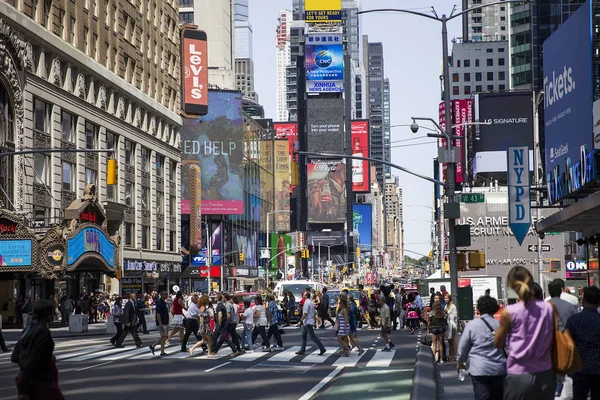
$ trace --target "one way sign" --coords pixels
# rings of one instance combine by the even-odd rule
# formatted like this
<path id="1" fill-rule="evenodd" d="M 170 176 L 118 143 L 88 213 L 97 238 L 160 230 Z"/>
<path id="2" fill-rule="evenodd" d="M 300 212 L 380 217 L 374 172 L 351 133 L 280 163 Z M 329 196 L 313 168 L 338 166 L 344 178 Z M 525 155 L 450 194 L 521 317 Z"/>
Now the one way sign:
<path id="1" fill-rule="evenodd" d="M 538 252 L 538 245 L 536 244 L 531 244 L 533 245 L 528 245 L 528 251 L 531 252 Z M 542 252 L 548 252 L 551 250 L 551 246 L 548 244 L 542 244 Z"/>

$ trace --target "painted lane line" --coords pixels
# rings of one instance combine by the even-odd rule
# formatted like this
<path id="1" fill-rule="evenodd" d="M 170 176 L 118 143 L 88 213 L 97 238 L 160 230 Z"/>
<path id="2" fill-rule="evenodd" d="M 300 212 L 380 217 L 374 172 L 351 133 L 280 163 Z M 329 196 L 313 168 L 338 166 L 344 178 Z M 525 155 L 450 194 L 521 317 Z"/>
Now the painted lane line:
<path id="1" fill-rule="evenodd" d="M 269 361 L 276 362 L 285 362 L 289 361 L 297 355 L 295 353 L 299 351 L 301 348 L 301 346 L 293 346 L 288 349 L 282 352 L 278 352 L 273 356 L 269 358 Z"/>
<path id="2" fill-rule="evenodd" d="M 211 372 L 215 370 L 220 368 L 229 364 L 231 364 L 231 361 L 229 361 L 222 364 L 206 370 L 203 372 Z"/>
<path id="3" fill-rule="evenodd" d="M 78 372 L 94 368 L 98 367 L 112 363 L 112 361 L 110 361 L 96 365 L 90 366 L 75 370 L 75 372 Z"/>
<path id="4" fill-rule="evenodd" d="M 314 395 L 328 383 L 343 370 L 344 366 L 339 366 L 334 370 L 326 377 L 300 398 L 299 400 L 307 400 L 311 399 Z"/>
<path id="5" fill-rule="evenodd" d="M 325 347 L 326 351 L 322 356 L 319 355 L 320 351 L 319 349 L 318 349 L 300 361 L 303 363 L 307 363 L 320 364 L 325 362 L 325 360 L 339 350 L 339 348 L 337 347 Z"/>
<path id="6" fill-rule="evenodd" d="M 114 348 L 110 349 L 90 354 L 84 355 L 70 359 L 69 361 L 76 361 L 74 362 L 85 361 L 100 358 L 104 356 L 127 351 L 135 349 L 135 347 L 130 347 L 118 348 L 112 347 Z"/>
<path id="7" fill-rule="evenodd" d="M 359 355 L 357 354 L 359 353 L 352 353 L 347 357 L 341 357 L 331 366 L 338 367 L 355 367 L 358 362 L 367 352 L 365 352 Z"/>
<path id="8" fill-rule="evenodd" d="M 56 355 L 56 360 L 59 361 L 65 359 L 79 356 L 99 351 L 113 348 L 114 349 L 115 347 L 111 345 L 103 345 L 105 346 L 101 346 L 90 348 L 88 348 L 84 350 L 73 353 L 71 352 L 62 353 L 58 355 Z"/>
<path id="9" fill-rule="evenodd" d="M 144 347 L 129 351 L 124 351 L 120 353 L 115 354 L 104 357 L 98 359 L 98 361 L 115 361 L 131 357 L 137 355 L 150 352 L 149 348 L 145 346 Z M 121 349 L 124 350 L 126 349 Z"/>
<path id="10" fill-rule="evenodd" d="M 270 353 L 263 352 L 255 350 L 252 352 L 247 352 L 239 356 L 232 359 L 232 360 L 236 361 L 249 362 L 255 361 Z"/>
<path id="11" fill-rule="evenodd" d="M 377 350 L 375 354 L 372 358 L 365 366 L 369 368 L 374 367 L 378 368 L 389 367 L 392 361 L 395 354 L 395 350 L 388 352 L 384 352 L 381 350 Z"/>

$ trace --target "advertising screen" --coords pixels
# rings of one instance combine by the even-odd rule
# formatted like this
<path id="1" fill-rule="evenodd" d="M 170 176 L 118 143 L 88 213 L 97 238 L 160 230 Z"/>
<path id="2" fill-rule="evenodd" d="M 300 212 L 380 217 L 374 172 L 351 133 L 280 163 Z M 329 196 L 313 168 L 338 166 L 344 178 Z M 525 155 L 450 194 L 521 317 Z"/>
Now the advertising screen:
<path id="1" fill-rule="evenodd" d="M 453 121 L 453 133 L 457 136 L 464 137 L 469 127 L 466 124 L 473 122 L 473 100 L 454 100 L 452 105 L 453 109 L 452 117 Z M 465 158 L 464 156 L 465 152 L 463 146 L 463 140 L 456 140 L 454 145 L 460 149 L 460 161 L 456 165 L 456 183 L 462 183 L 465 175 L 464 162 Z"/>
<path id="2" fill-rule="evenodd" d="M 181 203 L 182 214 L 189 214 L 190 204 L 190 181 L 189 166 L 194 164 L 200 166 L 201 176 L 201 214 L 244 214 L 243 169 L 243 157 L 242 100 L 241 93 L 236 91 L 225 91 L 209 90 L 209 113 L 205 116 L 193 119 L 184 118 L 181 130 L 182 154 L 181 188 L 182 192 Z"/>
<path id="3" fill-rule="evenodd" d="M 21 240 L 0 240 L 0 266 L 12 267 L 23 266 L 32 266 L 32 259 L 31 255 L 32 251 L 32 239 L 23 239 Z"/>
<path id="4" fill-rule="evenodd" d="M 353 204 L 353 231 L 355 235 L 358 235 L 358 241 L 361 251 L 371 250 L 372 224 L 372 204 Z"/>
<path id="5" fill-rule="evenodd" d="M 532 93 L 528 91 L 522 92 L 500 93 L 491 93 L 479 94 L 476 101 L 476 120 L 483 124 L 477 125 L 472 145 L 472 153 L 468 156 L 473 158 L 473 174 L 490 173 L 500 173 L 505 177 L 501 180 L 505 183 L 507 168 L 507 155 L 506 151 L 509 146 L 528 146 L 531 150 L 533 146 L 533 116 Z"/>
<path id="6" fill-rule="evenodd" d="M 352 146 L 352 155 L 360 157 L 369 157 L 369 120 L 355 120 L 351 122 Z M 370 192 L 370 172 L 369 161 L 352 160 L 352 188 L 355 193 L 365 193 Z"/>
<path id="7" fill-rule="evenodd" d="M 182 93 L 182 110 L 185 116 L 191 117 L 206 115 L 208 108 L 208 66 L 207 43 L 207 36 L 205 32 L 184 27 L 181 31 L 182 68 L 183 72 Z"/>
<path id="8" fill-rule="evenodd" d="M 243 251 L 244 255 L 244 260 L 242 264 L 246 266 L 256 267 L 258 265 L 257 250 L 257 237 L 256 232 L 240 230 L 234 230 L 234 238 L 235 242 L 234 247 L 237 251 Z"/>
<path id="9" fill-rule="evenodd" d="M 338 34 L 322 33 L 324 34 L 311 35 L 306 38 L 305 58 L 306 78 L 306 90 L 310 93 L 339 92 L 343 92 L 344 69 L 342 36 Z"/>
<path id="10" fill-rule="evenodd" d="M 298 162 L 298 158 L 297 154 L 294 154 L 294 149 L 299 149 L 298 138 L 298 125 L 295 123 L 281 123 L 275 122 L 273 126 L 276 132 L 276 139 L 287 139 L 289 143 L 289 154 L 294 162 Z"/>
<path id="11" fill-rule="evenodd" d="M 565 172 L 566 159 L 570 159 L 572 164 L 580 160 L 580 148 L 584 144 L 589 152 L 593 147 L 593 120 L 592 113 L 593 105 L 592 62 L 592 35 L 591 4 L 588 0 L 543 43 L 543 53 L 545 145 L 545 169 L 547 173 L 559 166 L 559 172 Z"/>
<path id="12" fill-rule="evenodd" d="M 319 98 L 309 97 L 307 100 L 307 129 L 308 151 L 338 153 L 342 154 L 345 148 L 344 121 L 344 98 Z"/>
<path id="13" fill-rule="evenodd" d="M 219 223 L 211 223 L 212 227 L 211 242 L 211 265 L 221 265 L 221 251 L 222 225 Z M 191 265 L 198 266 L 206 266 L 207 254 L 208 250 L 205 244 L 200 250 L 199 254 L 192 258 Z M 206 244 L 206 232 L 204 229 L 202 232 L 202 242 Z"/>
<path id="14" fill-rule="evenodd" d="M 305 0 L 305 21 L 311 23 L 330 23 L 341 22 L 341 14 L 342 0 Z"/>
<path id="15" fill-rule="evenodd" d="M 326 161 L 312 161 L 307 164 L 308 198 L 308 219 L 309 223 L 344 223 L 346 220 L 346 174 L 345 165 L 342 160 L 328 160 Z"/>
<path id="16" fill-rule="evenodd" d="M 68 240 L 67 247 L 67 265 L 69 266 L 75 264 L 77 260 L 87 252 L 94 252 L 98 254 L 106 261 L 109 266 L 114 267 L 114 246 L 108 239 L 103 232 L 95 228 L 85 228 L 79 232 L 76 236 Z"/>
<path id="17" fill-rule="evenodd" d="M 280 211 L 290 210 L 290 159 L 288 151 L 288 140 L 274 140 L 274 156 L 275 210 Z M 290 230 L 290 213 L 286 212 L 278 212 L 274 214 L 276 231 L 282 232 L 286 232 Z"/>

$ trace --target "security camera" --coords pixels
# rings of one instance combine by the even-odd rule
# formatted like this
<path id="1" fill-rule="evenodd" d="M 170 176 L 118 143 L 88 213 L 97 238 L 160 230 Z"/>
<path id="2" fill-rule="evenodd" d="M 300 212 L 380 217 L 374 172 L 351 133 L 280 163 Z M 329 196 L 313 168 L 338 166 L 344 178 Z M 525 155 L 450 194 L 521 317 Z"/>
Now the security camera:
<path id="1" fill-rule="evenodd" d="M 545 233 L 541 232 L 538 234 L 539 238 L 543 240 L 545 237 Z"/>
<path id="2" fill-rule="evenodd" d="M 419 129 L 419 125 L 415 122 L 413 122 L 410 127 L 410 128 L 413 133 L 417 133 Z"/>

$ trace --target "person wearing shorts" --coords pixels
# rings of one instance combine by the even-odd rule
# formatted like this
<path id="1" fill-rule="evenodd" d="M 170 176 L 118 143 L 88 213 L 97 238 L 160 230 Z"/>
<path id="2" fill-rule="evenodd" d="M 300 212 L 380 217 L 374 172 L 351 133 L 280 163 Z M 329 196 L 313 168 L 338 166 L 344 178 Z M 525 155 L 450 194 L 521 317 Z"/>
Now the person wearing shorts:
<path id="1" fill-rule="evenodd" d="M 378 300 L 380 308 L 379 310 L 380 318 L 380 322 L 381 326 L 380 335 L 386 344 L 384 349 L 381 351 L 389 352 L 395 346 L 392 342 L 388 335 L 389 330 L 391 326 L 390 310 L 385 300 L 384 296 L 380 296 Z"/>
<path id="2" fill-rule="evenodd" d="M 160 344 L 161 348 L 160 356 L 166 356 L 165 349 L 165 344 L 167 340 L 169 333 L 168 329 L 169 319 L 169 311 L 166 302 L 167 297 L 168 297 L 166 292 L 162 292 L 156 304 L 156 322 L 160 336 L 158 340 L 153 344 L 149 346 L 151 352 L 154 356 L 155 351 L 155 347 Z"/>

